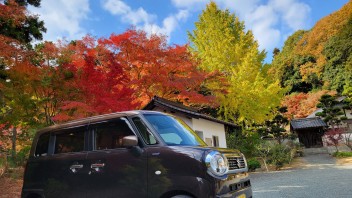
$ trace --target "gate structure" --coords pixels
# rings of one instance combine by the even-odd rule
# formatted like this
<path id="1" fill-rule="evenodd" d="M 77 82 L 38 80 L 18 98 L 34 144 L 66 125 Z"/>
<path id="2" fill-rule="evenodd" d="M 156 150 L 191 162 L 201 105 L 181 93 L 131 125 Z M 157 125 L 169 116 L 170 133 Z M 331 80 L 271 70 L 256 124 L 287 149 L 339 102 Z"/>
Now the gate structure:
<path id="1" fill-rule="evenodd" d="M 297 134 L 299 139 L 299 142 L 303 144 L 306 148 L 312 148 L 321 147 L 323 146 L 322 137 L 324 134 L 324 130 L 328 127 L 326 123 L 318 117 L 313 117 L 315 118 L 309 118 L 297 119 L 291 120 L 290 126 L 291 130 Z"/>

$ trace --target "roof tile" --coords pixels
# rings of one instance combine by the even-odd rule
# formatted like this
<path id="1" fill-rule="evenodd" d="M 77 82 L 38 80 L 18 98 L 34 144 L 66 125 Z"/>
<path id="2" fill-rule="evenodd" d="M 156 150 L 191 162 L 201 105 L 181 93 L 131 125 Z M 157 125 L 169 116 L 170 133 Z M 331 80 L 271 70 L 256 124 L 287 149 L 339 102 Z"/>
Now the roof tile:
<path id="1" fill-rule="evenodd" d="M 313 117 L 315 118 L 309 118 L 297 119 L 291 120 L 291 122 L 290 124 L 293 130 L 301 129 L 312 128 L 327 127 L 327 125 L 322 119 L 318 117 Z"/>

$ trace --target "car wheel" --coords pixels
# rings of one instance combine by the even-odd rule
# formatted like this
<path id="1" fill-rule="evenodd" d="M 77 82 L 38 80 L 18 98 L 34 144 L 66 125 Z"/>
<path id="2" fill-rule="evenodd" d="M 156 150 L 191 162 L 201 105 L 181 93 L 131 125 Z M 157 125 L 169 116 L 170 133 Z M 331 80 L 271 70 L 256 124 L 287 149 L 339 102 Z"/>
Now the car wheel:
<path id="1" fill-rule="evenodd" d="M 191 196 L 187 195 L 177 195 L 175 196 L 170 197 L 172 198 L 193 198 Z"/>

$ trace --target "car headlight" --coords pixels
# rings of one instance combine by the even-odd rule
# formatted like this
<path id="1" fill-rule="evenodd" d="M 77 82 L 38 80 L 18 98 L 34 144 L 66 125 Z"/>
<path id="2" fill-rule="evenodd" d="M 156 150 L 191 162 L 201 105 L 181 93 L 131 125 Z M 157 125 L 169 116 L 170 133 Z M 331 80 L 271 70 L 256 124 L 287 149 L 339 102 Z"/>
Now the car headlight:
<path id="1" fill-rule="evenodd" d="M 212 151 L 206 156 L 205 161 L 206 164 L 208 168 L 208 172 L 209 171 L 216 176 L 221 176 L 225 175 L 228 171 L 229 168 L 227 158 L 223 155 L 220 153 L 216 151 Z"/>

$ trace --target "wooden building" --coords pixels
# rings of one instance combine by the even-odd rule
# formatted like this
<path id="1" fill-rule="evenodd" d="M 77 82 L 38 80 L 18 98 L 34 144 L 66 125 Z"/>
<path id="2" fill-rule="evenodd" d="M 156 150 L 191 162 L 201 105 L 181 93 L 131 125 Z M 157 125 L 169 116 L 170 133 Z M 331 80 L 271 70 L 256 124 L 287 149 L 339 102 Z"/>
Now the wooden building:
<path id="1" fill-rule="evenodd" d="M 298 136 L 300 144 L 301 143 L 307 148 L 317 147 L 321 147 L 323 146 L 322 137 L 324 134 L 324 130 L 328 127 L 326 123 L 318 117 L 313 117 L 315 118 L 309 118 L 297 119 L 291 120 L 290 127 L 291 131 L 295 132 Z"/>
<path id="2" fill-rule="evenodd" d="M 168 113 L 176 116 L 180 118 L 196 132 L 200 138 L 202 138 L 208 146 L 227 148 L 226 135 L 226 129 L 230 127 L 233 128 L 239 128 L 235 124 L 228 122 L 223 121 L 204 114 L 198 112 L 198 110 L 191 107 L 184 106 L 183 104 L 164 99 L 156 96 L 142 109 L 145 110 L 150 110 Z"/>

